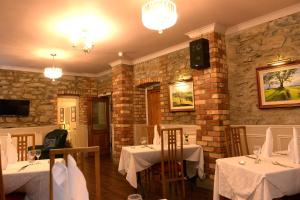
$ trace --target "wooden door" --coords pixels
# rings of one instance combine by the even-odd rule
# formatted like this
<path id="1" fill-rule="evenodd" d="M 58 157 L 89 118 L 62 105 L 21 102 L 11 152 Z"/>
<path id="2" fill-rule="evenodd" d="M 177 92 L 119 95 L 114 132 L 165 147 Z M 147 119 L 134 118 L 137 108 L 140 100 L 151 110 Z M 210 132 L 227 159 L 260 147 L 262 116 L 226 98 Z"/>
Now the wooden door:
<path id="1" fill-rule="evenodd" d="M 153 142 L 154 132 L 154 126 L 155 124 L 159 124 L 161 123 L 161 119 L 160 100 L 160 90 L 158 89 L 154 89 L 152 90 L 148 90 L 147 93 L 147 98 L 148 116 L 148 125 L 147 130 L 148 134 L 148 143 L 152 143 Z"/>
<path id="2" fill-rule="evenodd" d="M 89 134 L 88 145 L 91 146 L 100 146 L 100 153 L 103 154 L 109 154 L 110 152 L 110 130 L 109 109 L 109 98 L 107 97 L 102 97 L 100 98 L 94 98 L 90 100 L 89 105 L 89 123 L 88 121 L 89 129 Z"/>

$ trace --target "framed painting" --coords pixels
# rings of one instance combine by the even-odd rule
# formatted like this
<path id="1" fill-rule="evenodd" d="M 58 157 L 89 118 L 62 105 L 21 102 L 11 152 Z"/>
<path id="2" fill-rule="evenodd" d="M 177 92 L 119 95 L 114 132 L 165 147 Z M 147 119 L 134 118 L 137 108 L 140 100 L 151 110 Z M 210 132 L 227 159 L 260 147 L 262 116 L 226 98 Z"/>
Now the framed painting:
<path id="1" fill-rule="evenodd" d="M 72 106 L 71 109 L 71 122 L 76 122 L 76 106 Z"/>
<path id="2" fill-rule="evenodd" d="M 287 107 L 300 106 L 300 62 L 293 62 L 293 63 L 276 66 L 260 67 L 256 69 L 258 89 L 259 107 L 262 108 Z"/>
<path id="3" fill-rule="evenodd" d="M 193 86 L 193 82 L 191 81 L 187 82 L 177 82 L 169 85 L 169 96 L 170 106 L 170 110 L 174 112 L 175 111 L 193 111 L 194 109 L 194 99 Z"/>
<path id="4" fill-rule="evenodd" d="M 59 110 L 59 114 L 60 122 L 64 122 L 64 108 L 60 108 Z"/>

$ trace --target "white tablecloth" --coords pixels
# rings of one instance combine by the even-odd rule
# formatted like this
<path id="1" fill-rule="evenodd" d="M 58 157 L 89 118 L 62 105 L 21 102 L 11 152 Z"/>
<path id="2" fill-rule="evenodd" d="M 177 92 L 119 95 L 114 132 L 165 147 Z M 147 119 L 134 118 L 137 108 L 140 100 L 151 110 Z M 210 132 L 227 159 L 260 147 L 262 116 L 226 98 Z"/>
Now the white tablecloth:
<path id="1" fill-rule="evenodd" d="M 151 147 L 151 148 L 143 146 L 131 146 L 123 147 L 121 153 L 119 164 L 119 169 L 118 167 L 119 172 L 125 175 L 127 172 L 126 179 L 134 188 L 137 188 L 137 178 L 136 173 L 144 170 L 155 164 L 161 162 L 161 145 L 147 145 Z M 190 162 L 187 163 L 188 167 L 188 176 L 194 175 L 198 169 L 198 174 L 200 178 L 204 177 L 204 165 L 203 150 L 200 145 L 191 144 L 189 145 L 183 145 L 183 159 Z"/>
<path id="2" fill-rule="evenodd" d="M 7 194 L 16 191 L 26 192 L 26 199 L 33 200 L 49 200 L 49 173 L 50 175 L 49 168 L 50 170 L 49 164 L 49 160 L 40 160 L 20 171 L 18 170 L 29 163 L 26 161 L 21 161 L 13 164 L 9 164 L 5 170 L 3 170 L 3 177 L 5 193 Z"/>
<path id="3" fill-rule="evenodd" d="M 248 158 L 244 156 L 220 159 L 216 161 L 215 177 L 214 182 L 214 200 L 219 200 L 219 195 L 235 200 L 269 200 L 287 195 L 292 195 L 300 193 L 300 164 L 294 164 L 287 156 L 275 155 L 267 159 L 262 159 L 261 163 L 257 164 L 254 163 L 254 159 Z M 292 168 L 284 167 L 272 164 L 272 161 L 276 161 L 282 164 L 294 167 Z M 241 160 L 246 161 L 245 165 L 238 164 Z"/>

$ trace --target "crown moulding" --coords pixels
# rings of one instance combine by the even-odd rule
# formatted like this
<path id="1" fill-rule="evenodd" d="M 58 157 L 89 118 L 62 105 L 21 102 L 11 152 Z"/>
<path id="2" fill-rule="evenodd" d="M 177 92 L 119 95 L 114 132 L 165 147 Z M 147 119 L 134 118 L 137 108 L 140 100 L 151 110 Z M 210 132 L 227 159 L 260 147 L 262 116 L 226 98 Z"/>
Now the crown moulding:
<path id="1" fill-rule="evenodd" d="M 133 65 L 133 62 L 131 60 L 125 59 L 119 59 L 115 61 L 114 61 L 108 64 L 112 67 L 114 67 L 120 65 Z"/>
<path id="2" fill-rule="evenodd" d="M 201 35 L 213 32 L 221 33 L 224 34 L 226 30 L 226 27 L 220 24 L 214 23 L 208 25 L 207 26 L 201 27 L 192 31 L 186 33 L 185 35 L 187 35 L 190 39 L 194 39 L 200 37 Z"/>
<path id="3" fill-rule="evenodd" d="M 42 74 L 44 73 L 43 69 L 39 69 L 32 67 L 24 67 L 16 66 L 0 65 L 0 70 L 4 70 L 21 71 L 25 72 L 42 73 Z M 96 74 L 88 73 L 81 73 L 67 72 L 63 71 L 63 76 L 77 76 L 94 78 L 106 75 L 111 73 L 111 70 L 109 69 Z"/>

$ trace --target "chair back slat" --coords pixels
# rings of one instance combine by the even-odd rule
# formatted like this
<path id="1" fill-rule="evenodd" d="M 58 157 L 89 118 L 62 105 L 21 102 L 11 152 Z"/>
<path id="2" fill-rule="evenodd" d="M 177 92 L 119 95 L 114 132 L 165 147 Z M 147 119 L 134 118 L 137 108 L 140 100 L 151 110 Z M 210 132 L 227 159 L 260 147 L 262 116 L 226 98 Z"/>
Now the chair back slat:
<path id="1" fill-rule="evenodd" d="M 27 160 L 27 156 L 29 143 L 29 139 L 31 138 L 32 144 L 32 149 L 35 149 L 35 134 L 13 134 L 11 135 L 12 139 L 15 138 L 16 138 L 17 143 L 18 161 L 22 161 Z"/>
<path id="2" fill-rule="evenodd" d="M 68 165 L 67 157 L 69 154 L 73 156 L 77 163 L 77 166 L 83 171 L 84 169 L 85 155 L 93 156 L 95 161 L 94 166 L 95 164 L 95 200 L 100 200 L 100 188 L 101 190 L 100 183 L 100 159 L 99 146 L 94 146 L 92 147 L 87 147 L 73 148 L 55 149 L 51 149 L 49 153 L 50 159 L 50 200 L 53 200 L 52 172 L 52 168 L 55 162 L 55 159 L 57 155 L 62 155 L 62 156 L 65 161 L 67 167 Z"/>
<path id="3" fill-rule="evenodd" d="M 182 185 L 182 196 L 185 197 L 184 173 L 183 168 L 183 132 L 182 128 L 176 128 L 160 129 L 160 127 L 159 127 L 161 138 L 161 171 L 162 181 L 163 197 L 166 198 L 167 196 L 167 188 L 169 184 L 169 183 L 174 182 L 181 181 Z M 164 149 L 166 145 L 167 149 Z"/>
<path id="4" fill-rule="evenodd" d="M 225 140 L 227 156 L 229 157 L 236 156 L 241 156 L 247 154 L 248 156 L 249 152 L 248 144 L 247 140 L 246 127 L 244 126 L 230 126 L 225 129 Z M 244 153 L 243 148 L 241 136 L 243 136 L 245 145 L 245 151 Z"/>

